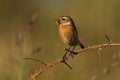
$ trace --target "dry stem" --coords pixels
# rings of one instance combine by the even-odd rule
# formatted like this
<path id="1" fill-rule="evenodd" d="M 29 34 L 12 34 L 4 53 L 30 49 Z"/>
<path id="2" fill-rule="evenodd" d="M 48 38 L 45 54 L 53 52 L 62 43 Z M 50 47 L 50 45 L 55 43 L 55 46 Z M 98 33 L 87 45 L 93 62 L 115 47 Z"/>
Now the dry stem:
<path id="1" fill-rule="evenodd" d="M 49 68 L 55 66 L 57 64 L 62 62 L 63 60 L 62 56 L 61 58 L 58 58 L 58 59 L 47 64 L 39 68 L 39 70 L 38 70 L 29 77 L 28 80 L 33 80 L 40 74 Z M 89 47 L 82 49 L 80 49 L 76 52 L 73 54 L 75 55 L 88 51 L 89 51 L 101 48 L 113 46 L 120 46 L 120 43 L 104 43 L 106 44 L 102 44 Z M 67 55 L 66 58 L 68 59 L 73 56 L 70 55 Z"/>

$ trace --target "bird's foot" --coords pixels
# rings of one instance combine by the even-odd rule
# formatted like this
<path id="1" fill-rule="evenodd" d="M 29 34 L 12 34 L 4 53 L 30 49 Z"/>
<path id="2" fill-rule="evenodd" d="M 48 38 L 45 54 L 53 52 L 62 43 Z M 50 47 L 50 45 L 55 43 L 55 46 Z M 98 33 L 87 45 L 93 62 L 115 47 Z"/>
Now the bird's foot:
<path id="1" fill-rule="evenodd" d="M 68 51 L 66 51 L 62 58 L 63 59 L 62 62 L 67 65 L 71 70 L 73 68 L 66 62 L 67 56 L 66 58 Z"/>
<path id="2" fill-rule="evenodd" d="M 78 53 L 65 48 L 66 51 L 70 53 L 71 56 L 74 56 L 75 54 L 79 54 Z"/>

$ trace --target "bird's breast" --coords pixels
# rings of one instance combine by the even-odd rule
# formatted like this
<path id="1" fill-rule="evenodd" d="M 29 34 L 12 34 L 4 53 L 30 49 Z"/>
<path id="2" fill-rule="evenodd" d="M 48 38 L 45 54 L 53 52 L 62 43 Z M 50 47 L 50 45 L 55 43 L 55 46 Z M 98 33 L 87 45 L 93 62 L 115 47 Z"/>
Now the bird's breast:
<path id="1" fill-rule="evenodd" d="M 59 34 L 63 42 L 68 43 L 69 43 L 73 36 L 73 27 L 69 25 L 63 25 L 65 26 L 60 26 L 59 29 Z"/>

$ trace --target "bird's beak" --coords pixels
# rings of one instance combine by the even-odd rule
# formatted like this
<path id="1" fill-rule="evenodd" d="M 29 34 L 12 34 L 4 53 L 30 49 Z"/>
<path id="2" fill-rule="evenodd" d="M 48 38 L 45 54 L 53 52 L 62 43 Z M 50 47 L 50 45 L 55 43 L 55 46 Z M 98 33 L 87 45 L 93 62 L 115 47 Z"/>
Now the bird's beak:
<path id="1" fill-rule="evenodd" d="M 58 24 L 60 24 L 60 19 L 58 18 L 55 19 L 56 24 L 60 25 Z"/>

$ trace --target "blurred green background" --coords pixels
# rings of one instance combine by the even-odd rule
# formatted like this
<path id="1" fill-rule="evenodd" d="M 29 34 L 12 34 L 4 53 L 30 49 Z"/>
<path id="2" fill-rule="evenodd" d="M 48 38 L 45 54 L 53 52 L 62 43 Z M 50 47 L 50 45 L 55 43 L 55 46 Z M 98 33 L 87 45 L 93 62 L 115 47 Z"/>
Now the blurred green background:
<path id="1" fill-rule="evenodd" d="M 33 61 L 22 59 L 26 57 L 31 57 L 36 58 L 45 62 L 48 63 L 64 55 L 64 49 L 66 46 L 60 39 L 58 35 L 58 27 L 55 23 L 54 19 L 57 17 L 64 16 L 71 16 L 73 19 L 77 27 L 79 33 L 79 37 L 82 43 L 86 46 L 90 46 L 99 44 L 106 43 L 107 41 L 103 35 L 107 34 L 113 42 L 120 42 L 120 1 L 118 0 L 0 0 L 0 55 L 0 79 L 3 80 L 26 80 L 28 77 L 42 66 L 40 63 Z M 101 50 L 101 54 L 102 58 L 101 62 L 99 61 L 98 52 L 97 50 L 84 53 L 76 56 L 69 60 L 68 59 L 68 63 L 72 66 L 73 70 L 70 70 L 67 66 L 63 64 L 59 64 L 47 70 L 37 77 L 36 80 L 120 80 L 120 47 L 108 47 Z"/>

